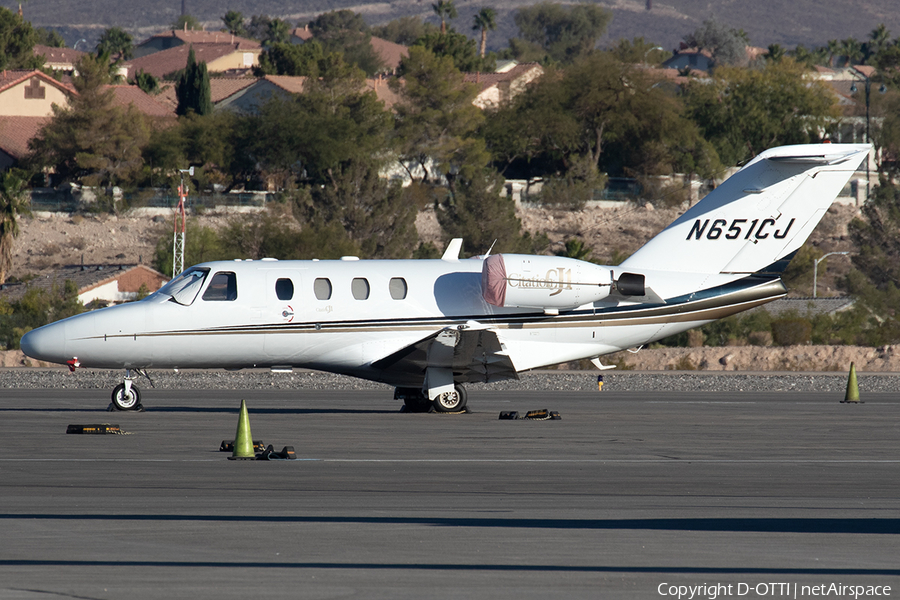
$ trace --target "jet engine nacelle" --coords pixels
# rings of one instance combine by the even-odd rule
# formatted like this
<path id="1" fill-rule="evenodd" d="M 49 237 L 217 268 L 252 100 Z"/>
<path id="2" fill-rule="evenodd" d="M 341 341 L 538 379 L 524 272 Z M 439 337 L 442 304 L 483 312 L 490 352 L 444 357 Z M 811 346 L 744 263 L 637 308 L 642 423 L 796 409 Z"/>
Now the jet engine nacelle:
<path id="1" fill-rule="evenodd" d="M 565 257 L 498 254 L 485 259 L 482 271 L 482 288 L 485 301 L 495 306 L 558 310 L 569 309 L 601 300 L 610 294 L 612 280 L 609 268 Z"/>

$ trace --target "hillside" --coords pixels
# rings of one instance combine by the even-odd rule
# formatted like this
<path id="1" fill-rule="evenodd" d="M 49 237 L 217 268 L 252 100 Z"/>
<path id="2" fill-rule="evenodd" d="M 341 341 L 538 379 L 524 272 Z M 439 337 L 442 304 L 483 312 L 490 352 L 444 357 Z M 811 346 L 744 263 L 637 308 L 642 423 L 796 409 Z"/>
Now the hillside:
<path id="1" fill-rule="evenodd" d="M 652 0 L 652 10 L 646 10 L 647 0 L 600 0 L 598 4 L 613 10 L 614 16 L 605 42 L 641 36 L 668 49 L 676 46 L 679 40 L 705 19 L 712 17 L 747 32 L 753 45 L 764 47 L 774 42 L 791 47 L 799 43 L 809 46 L 824 45 L 828 40 L 854 37 L 863 41 L 874 27 L 883 22 L 896 35 L 900 34 L 900 15 L 894 0 L 859 0 L 851 4 L 834 0 L 759 0 L 752 2 L 733 0 Z M 104 28 L 122 26 L 140 40 L 167 27 L 180 15 L 181 3 L 177 0 L 30 0 L 24 5 L 25 17 L 36 26 L 58 28 L 70 46 L 83 37 L 92 47 Z M 201 20 L 209 30 L 222 27 L 221 17 L 229 10 L 236 10 L 248 17 L 259 13 L 281 18 L 293 23 L 307 21 L 322 12 L 347 8 L 365 15 L 370 24 L 379 24 L 398 17 L 417 15 L 437 23 L 429 2 L 417 0 L 395 0 L 391 2 L 361 2 L 357 0 L 311 0 L 302 4 L 281 0 L 260 3 L 249 0 L 230 0 L 224 3 L 213 0 L 186 0 L 187 12 Z M 512 15 L 517 7 L 534 3 L 515 0 L 489 3 L 468 1 L 457 2 L 459 17 L 450 23 L 458 30 L 471 36 L 472 16 L 486 3 L 497 11 L 498 29 L 488 37 L 493 48 L 504 47 L 508 38 L 517 34 Z M 5 0 L 2 4 L 15 8 L 16 2 Z"/>

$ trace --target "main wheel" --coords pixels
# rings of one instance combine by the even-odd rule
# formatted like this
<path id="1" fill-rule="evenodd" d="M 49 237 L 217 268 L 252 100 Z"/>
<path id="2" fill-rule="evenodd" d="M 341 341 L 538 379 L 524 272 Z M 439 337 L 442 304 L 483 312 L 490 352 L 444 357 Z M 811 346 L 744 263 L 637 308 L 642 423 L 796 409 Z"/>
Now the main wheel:
<path id="1" fill-rule="evenodd" d="M 116 386 L 112 393 L 111 399 L 113 404 L 117 410 L 126 411 L 130 411 L 137 410 L 140 405 L 140 401 L 141 397 L 139 388 L 135 385 L 131 385 L 129 394 L 125 394 L 125 385 L 123 383 Z"/>
<path id="2" fill-rule="evenodd" d="M 467 400 L 467 393 L 464 387 L 459 384 L 455 384 L 453 392 L 446 392 L 438 395 L 433 402 L 435 409 L 439 412 L 460 412 L 465 408 Z"/>

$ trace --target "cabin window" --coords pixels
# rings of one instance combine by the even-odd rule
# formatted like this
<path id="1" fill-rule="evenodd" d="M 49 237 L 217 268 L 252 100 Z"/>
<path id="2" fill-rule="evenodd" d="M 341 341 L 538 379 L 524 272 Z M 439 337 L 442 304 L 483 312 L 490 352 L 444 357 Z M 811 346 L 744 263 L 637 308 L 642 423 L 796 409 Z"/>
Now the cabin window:
<path id="1" fill-rule="evenodd" d="M 325 278 L 317 278 L 314 282 L 314 292 L 317 299 L 322 300 L 327 300 L 331 299 L 332 293 L 332 285 L 329 279 Z"/>
<path id="2" fill-rule="evenodd" d="M 232 301 L 237 299 L 237 294 L 236 275 L 232 272 L 218 272 L 212 278 L 207 288 L 202 297 L 204 301 Z"/>
<path id="3" fill-rule="evenodd" d="M 292 300 L 294 292 L 294 286 L 292 280 L 285 278 L 279 278 L 275 284 L 275 291 L 278 299 L 286 301 Z"/>
<path id="4" fill-rule="evenodd" d="M 354 298 L 358 300 L 365 300 L 369 298 L 370 289 L 368 281 L 364 278 L 353 278 L 351 285 L 351 291 Z"/>
<path id="5" fill-rule="evenodd" d="M 159 290 L 157 294 L 170 296 L 172 301 L 185 306 L 191 305 L 196 298 L 200 290 L 209 271 L 207 268 L 192 268 L 182 274 L 168 283 Z"/>
<path id="6" fill-rule="evenodd" d="M 408 290 L 407 284 L 404 278 L 391 278 L 389 284 L 389 289 L 391 297 L 396 300 L 402 300 L 406 298 Z"/>

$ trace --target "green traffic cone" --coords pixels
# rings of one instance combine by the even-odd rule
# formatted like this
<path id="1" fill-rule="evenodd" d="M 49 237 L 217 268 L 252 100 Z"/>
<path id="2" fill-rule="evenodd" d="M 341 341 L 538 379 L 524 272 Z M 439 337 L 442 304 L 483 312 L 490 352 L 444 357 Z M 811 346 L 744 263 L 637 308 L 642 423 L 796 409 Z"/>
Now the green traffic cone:
<path id="1" fill-rule="evenodd" d="M 230 460 L 239 459 L 255 459 L 254 448 L 250 428 L 248 411 L 244 400 L 242 400 L 238 424 L 234 444 L 233 455 L 229 458 Z"/>
<path id="2" fill-rule="evenodd" d="M 855 368 L 855 364 L 851 363 L 845 398 L 841 403 L 859 403 L 860 401 L 857 379 Z"/>

